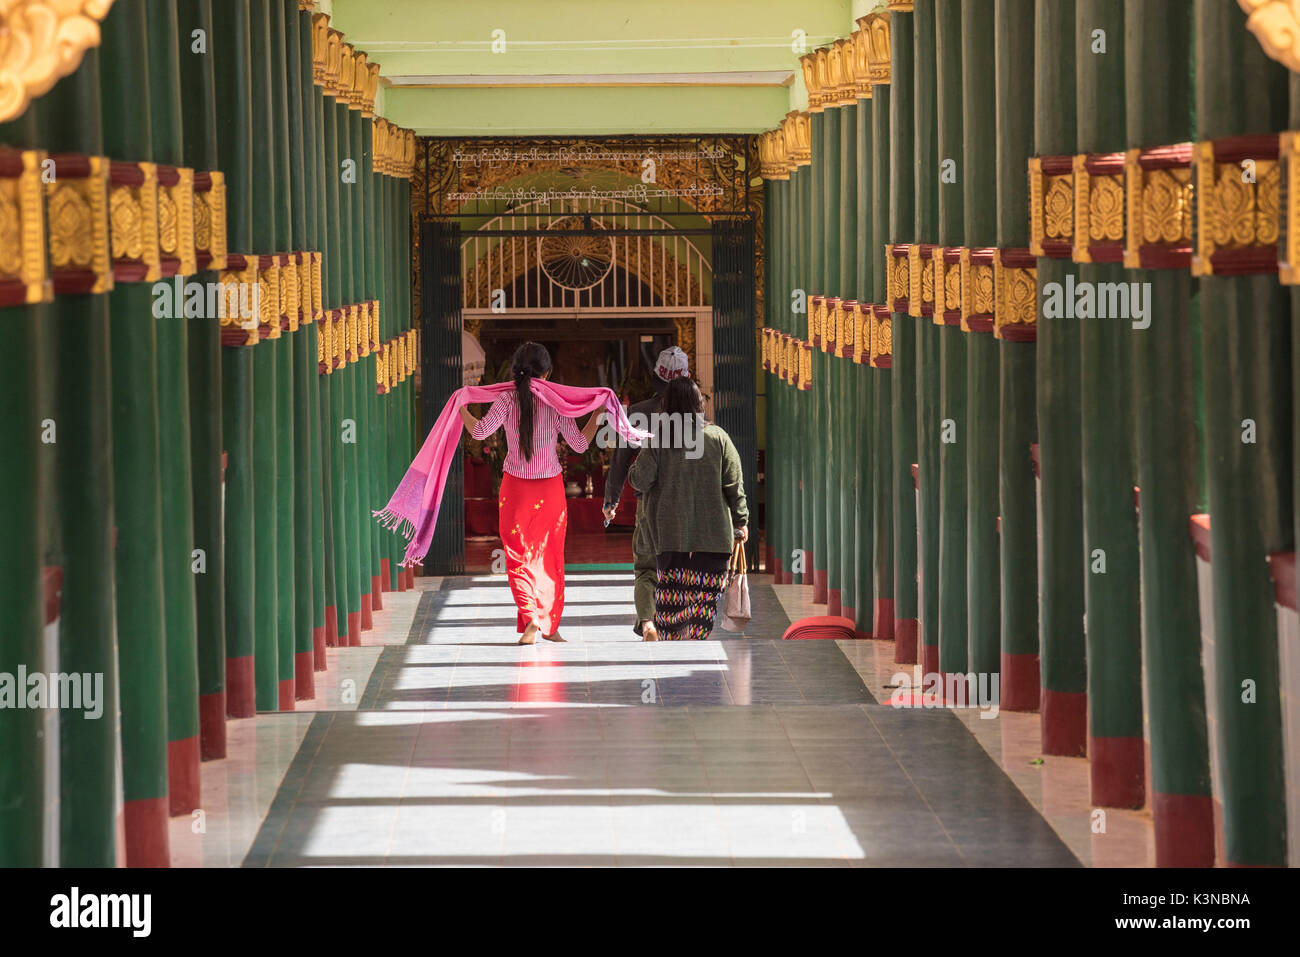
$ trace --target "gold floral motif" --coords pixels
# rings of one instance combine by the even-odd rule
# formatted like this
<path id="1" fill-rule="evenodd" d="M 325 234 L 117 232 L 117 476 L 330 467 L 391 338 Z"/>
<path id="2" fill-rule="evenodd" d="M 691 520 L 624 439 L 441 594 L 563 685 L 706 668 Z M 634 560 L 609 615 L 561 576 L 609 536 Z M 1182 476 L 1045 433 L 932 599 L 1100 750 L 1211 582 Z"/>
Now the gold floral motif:
<path id="1" fill-rule="evenodd" d="M 1050 239 L 1069 240 L 1073 236 L 1073 186 L 1072 177 L 1068 175 L 1047 176 L 1047 187 L 1043 202 L 1043 223 L 1045 236 Z"/>
<path id="2" fill-rule="evenodd" d="M 226 244 L 225 200 L 224 173 L 212 170 L 208 175 L 210 182 L 209 190 L 193 193 L 193 244 L 197 263 L 197 251 L 203 251 L 211 258 L 206 268 L 220 271 L 225 268 L 227 255 Z"/>
<path id="3" fill-rule="evenodd" d="M 288 321 L 287 332 L 297 332 L 299 325 L 299 291 L 298 266 L 294 253 L 284 257 L 285 261 L 281 264 L 279 278 L 280 316 Z"/>
<path id="4" fill-rule="evenodd" d="M 281 311 L 279 299 L 280 279 L 280 266 L 274 263 L 270 266 L 258 270 L 258 278 L 260 301 L 260 325 L 267 330 L 262 337 L 266 339 L 277 339 L 281 337 Z"/>
<path id="5" fill-rule="evenodd" d="M 179 263 L 177 272 L 181 275 L 191 275 L 197 271 L 197 254 L 194 231 L 195 221 L 194 212 L 193 169 L 176 168 L 178 182 L 160 190 L 160 243 L 162 239 L 163 203 L 164 196 L 175 218 L 174 245 L 167 250 L 175 253 Z"/>
<path id="6" fill-rule="evenodd" d="M 311 324 L 315 318 L 312 302 L 312 252 L 303 252 L 299 254 L 298 271 L 298 311 L 300 324 Z"/>
<path id="7" fill-rule="evenodd" d="M 859 18 L 855 21 L 864 37 L 869 80 L 872 85 L 890 83 L 891 58 L 890 22 L 888 12 L 878 12 Z"/>
<path id="8" fill-rule="evenodd" d="M 74 72 L 80 64 L 86 50 L 100 45 L 100 23 L 111 8 L 113 0 L 4 0 L 0 5 L 0 123 L 21 116 L 31 100 L 48 92 L 58 80 Z"/>
<path id="9" fill-rule="evenodd" d="M 959 264 L 944 264 L 943 304 L 936 303 L 935 316 L 935 321 L 942 324 L 941 312 L 950 309 L 958 311 L 961 307 L 961 272 Z"/>
<path id="10" fill-rule="evenodd" d="M 1148 172 L 1143 190 L 1141 215 L 1144 240 L 1148 243 L 1190 241 L 1192 234 L 1192 223 L 1191 218 L 1192 198 L 1191 169 L 1161 170 Z"/>
<path id="11" fill-rule="evenodd" d="M 1121 177 L 1116 175 L 1089 176 L 1091 187 L 1088 198 L 1088 238 L 1093 241 L 1115 241 L 1123 239 L 1124 231 L 1123 215 L 1124 211 L 1124 198 Z"/>
<path id="12" fill-rule="evenodd" d="M 143 214 L 136 188 L 127 186 L 117 186 L 110 191 L 111 246 L 113 259 L 127 258 L 137 260 L 141 259 L 144 251 Z M 89 251 L 79 250 L 78 260 Z"/>
<path id="13" fill-rule="evenodd" d="M 1011 267 L 1002 265 L 1003 250 L 999 249 L 995 254 L 994 269 L 995 302 L 993 334 L 997 338 L 1003 338 L 1003 331 L 1006 326 L 1013 325 L 1029 326 L 1037 324 L 1037 267 Z"/>
<path id="14" fill-rule="evenodd" d="M 922 314 L 922 264 L 919 244 L 914 243 L 909 246 L 907 258 L 903 260 L 907 267 L 907 283 L 905 287 L 908 300 L 908 314 L 919 318 Z"/>
<path id="15" fill-rule="evenodd" d="M 935 298 L 935 260 L 932 254 L 930 259 L 924 261 L 921 277 L 921 297 L 922 303 L 928 302 L 933 303 Z"/>

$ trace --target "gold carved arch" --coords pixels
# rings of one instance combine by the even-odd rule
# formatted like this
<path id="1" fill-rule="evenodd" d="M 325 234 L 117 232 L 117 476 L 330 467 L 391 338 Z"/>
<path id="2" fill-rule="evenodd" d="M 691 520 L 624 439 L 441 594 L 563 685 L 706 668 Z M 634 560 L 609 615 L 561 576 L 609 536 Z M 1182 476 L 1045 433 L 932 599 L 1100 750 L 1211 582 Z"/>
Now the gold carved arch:
<path id="1" fill-rule="evenodd" d="M 0 0 L 0 122 L 8 121 L 21 115 L 32 100 L 48 92 L 58 80 L 74 72 L 80 64 L 85 51 L 100 44 L 100 24 L 113 4 L 113 0 Z"/>

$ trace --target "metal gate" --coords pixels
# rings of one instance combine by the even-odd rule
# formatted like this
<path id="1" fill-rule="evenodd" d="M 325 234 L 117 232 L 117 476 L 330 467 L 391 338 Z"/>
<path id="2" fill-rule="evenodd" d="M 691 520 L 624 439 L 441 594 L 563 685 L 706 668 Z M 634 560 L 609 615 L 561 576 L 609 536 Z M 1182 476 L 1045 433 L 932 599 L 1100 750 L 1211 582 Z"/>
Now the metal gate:
<path id="1" fill-rule="evenodd" d="M 426 220 L 421 223 L 421 384 L 422 438 L 426 436 L 451 395 L 462 386 L 462 339 L 460 249 L 460 227 L 456 221 Z M 463 574 L 465 566 L 464 469 L 461 456 L 457 455 L 452 462 L 431 547 L 425 561 L 425 572 L 438 575 Z"/>

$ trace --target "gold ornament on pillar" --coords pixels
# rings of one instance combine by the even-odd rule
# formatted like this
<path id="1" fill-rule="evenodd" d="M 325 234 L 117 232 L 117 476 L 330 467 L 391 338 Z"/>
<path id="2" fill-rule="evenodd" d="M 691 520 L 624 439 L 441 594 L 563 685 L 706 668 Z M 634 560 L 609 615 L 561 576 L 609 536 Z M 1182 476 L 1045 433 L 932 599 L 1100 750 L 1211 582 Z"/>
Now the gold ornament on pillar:
<path id="1" fill-rule="evenodd" d="M 808 107 L 811 112 L 822 113 L 821 88 L 815 67 L 816 53 L 809 53 L 800 57 L 800 65 L 808 98 Z"/>
<path id="2" fill-rule="evenodd" d="M 46 94 L 60 79 L 73 73 L 79 67 L 85 51 L 100 44 L 100 24 L 111 8 L 113 0 L 3 0 L 0 4 L 0 123 L 21 116 L 32 99 Z"/>
<path id="3" fill-rule="evenodd" d="M 347 92 L 347 101 L 350 110 L 364 111 L 364 97 L 368 74 L 368 58 L 365 52 L 352 48 L 353 57 L 351 79 L 351 85 Z"/>
<path id="4" fill-rule="evenodd" d="M 866 58 L 869 82 L 873 85 L 890 83 L 890 55 L 890 24 L 888 12 L 875 13 L 859 18 L 856 22 L 859 26 Z"/>
<path id="5" fill-rule="evenodd" d="M 327 29 L 325 76 L 324 90 L 327 95 L 337 100 L 342 99 L 343 81 L 343 64 L 344 48 L 342 32 L 331 27 Z"/>
<path id="6" fill-rule="evenodd" d="M 327 78 L 327 67 L 329 48 L 329 15 L 314 12 L 311 19 L 312 29 L 312 45 L 313 79 L 314 84 L 328 89 Z"/>
<path id="7" fill-rule="evenodd" d="M 364 86 L 362 100 L 362 112 L 364 117 L 370 118 L 374 116 L 374 108 L 380 81 L 380 64 L 375 62 L 367 62 L 364 78 Z"/>
<path id="8" fill-rule="evenodd" d="M 994 322 L 993 331 L 995 338 L 1018 342 L 1033 342 L 1036 338 L 1037 300 L 1037 260 L 1027 248 L 1001 248 L 996 251 L 994 262 Z"/>
<path id="9" fill-rule="evenodd" d="M 1273 134 L 1234 137 L 1197 143 L 1193 155 L 1196 212 L 1192 271 L 1193 275 L 1212 275 L 1275 272 L 1278 268 L 1276 246 L 1279 234 L 1281 172 L 1279 166 L 1279 137 Z"/>
<path id="10" fill-rule="evenodd" d="M 47 269 L 45 226 L 44 191 L 41 179 L 41 167 L 47 155 L 42 151 L 20 151 L 0 148 L 0 305 L 6 306 L 48 301 L 53 297 L 53 287 Z"/>

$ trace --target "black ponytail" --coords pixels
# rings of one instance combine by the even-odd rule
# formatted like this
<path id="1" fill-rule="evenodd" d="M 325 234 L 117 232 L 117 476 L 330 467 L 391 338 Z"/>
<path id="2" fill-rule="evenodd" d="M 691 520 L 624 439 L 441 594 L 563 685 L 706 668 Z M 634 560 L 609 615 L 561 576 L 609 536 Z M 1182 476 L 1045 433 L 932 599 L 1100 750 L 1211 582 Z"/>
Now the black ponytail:
<path id="1" fill-rule="evenodd" d="M 516 351 L 512 360 L 512 370 L 519 413 L 519 438 L 521 445 L 520 451 L 526 461 L 530 461 L 533 449 L 534 401 L 530 386 L 532 378 L 546 376 L 552 369 L 551 356 L 543 345 L 530 341 L 521 345 Z"/>

